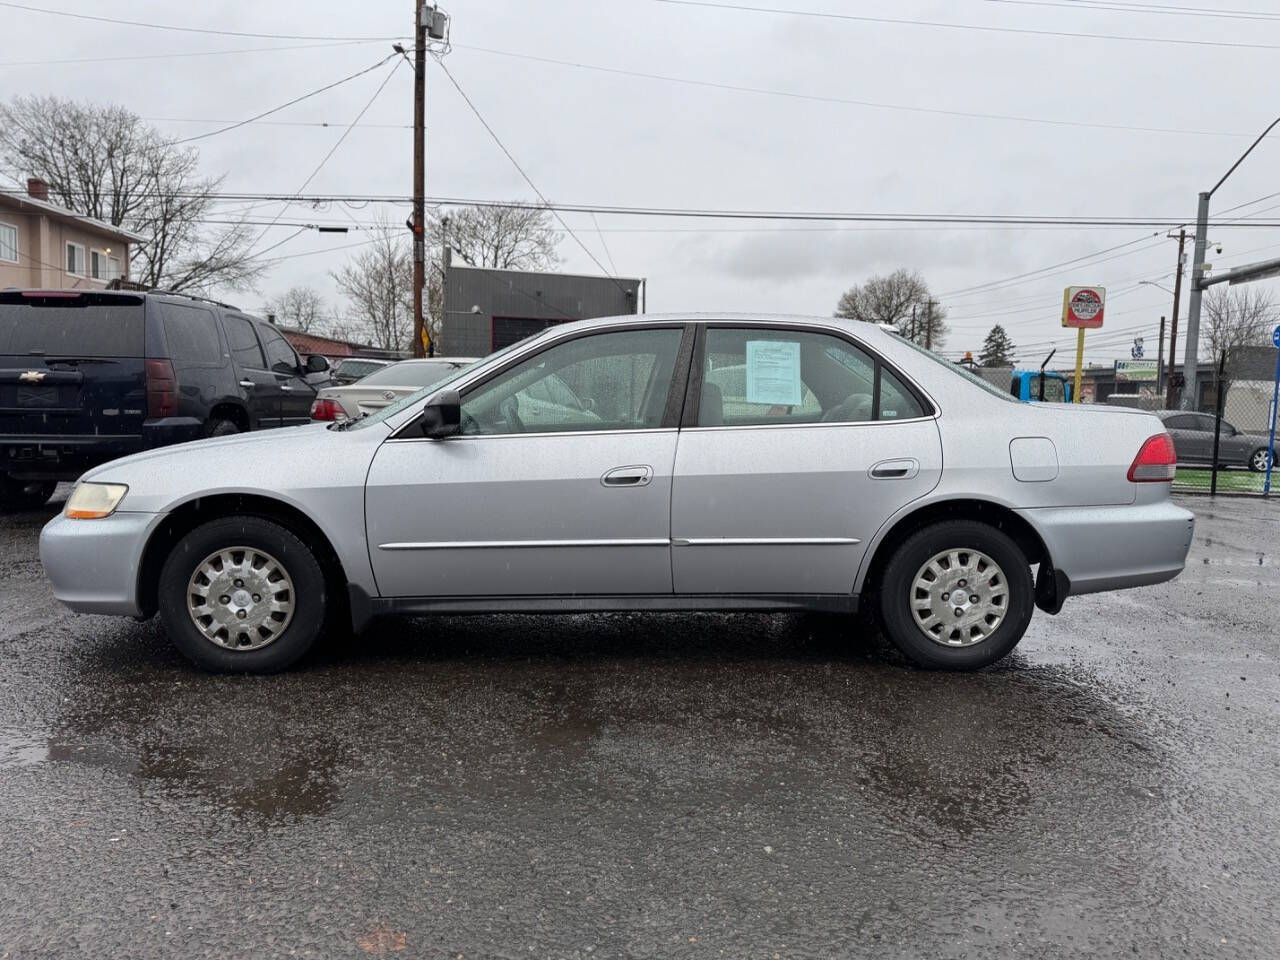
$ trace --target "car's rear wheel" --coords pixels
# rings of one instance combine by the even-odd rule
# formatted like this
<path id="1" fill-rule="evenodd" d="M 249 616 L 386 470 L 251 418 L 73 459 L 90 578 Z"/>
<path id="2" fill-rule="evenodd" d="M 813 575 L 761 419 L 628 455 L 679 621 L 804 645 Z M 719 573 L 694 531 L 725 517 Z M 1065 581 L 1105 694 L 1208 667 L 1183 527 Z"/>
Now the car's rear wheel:
<path id="1" fill-rule="evenodd" d="M 240 428 L 234 421 L 220 418 L 210 419 L 206 427 L 206 435 L 209 437 L 215 437 L 232 435 L 240 433 Z"/>
<path id="2" fill-rule="evenodd" d="M 0 509 L 9 511 L 18 510 L 35 509 L 46 503 L 55 491 L 57 485 L 57 481 L 25 480 L 11 477 L 6 474 L 0 474 Z"/>
<path id="3" fill-rule="evenodd" d="M 971 670 L 985 666 L 1008 654 L 1023 637 L 1034 608 L 1034 591 L 1029 562 L 1013 540 L 996 528 L 974 521 L 948 521 L 923 528 L 906 539 L 892 554 L 879 585 L 880 618 L 888 636 L 902 652 L 920 666 L 933 669 Z"/>
<path id="4" fill-rule="evenodd" d="M 1248 465 L 1251 470 L 1255 472 L 1265 472 L 1268 467 L 1268 451 L 1266 447 L 1260 447 L 1251 453 L 1248 461 Z"/>
<path id="5" fill-rule="evenodd" d="M 307 653 L 324 628 L 330 604 L 322 565 L 310 548 L 292 532 L 274 521 L 256 517 L 227 517 L 197 527 L 176 544 L 163 565 L 159 586 L 159 609 L 166 631 L 179 650 L 200 668 L 215 672 L 269 673 L 285 669 Z"/>

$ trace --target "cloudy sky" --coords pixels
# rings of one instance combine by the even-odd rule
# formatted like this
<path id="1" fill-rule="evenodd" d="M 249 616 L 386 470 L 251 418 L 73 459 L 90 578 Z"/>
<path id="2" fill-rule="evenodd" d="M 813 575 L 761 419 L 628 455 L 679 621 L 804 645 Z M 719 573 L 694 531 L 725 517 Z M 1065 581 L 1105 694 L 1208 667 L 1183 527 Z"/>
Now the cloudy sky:
<path id="1" fill-rule="evenodd" d="M 451 72 L 542 192 L 553 201 L 628 206 L 889 214 L 941 214 L 1194 219 L 1197 191 L 1208 189 L 1280 110 L 1266 81 L 1280 47 L 1280 11 L 1271 0 L 750 0 L 737 4 L 804 14 L 648 0 L 452 0 Z M 1155 227 L 942 227 L 572 216 L 566 220 L 594 256 L 622 275 L 648 277 L 650 310 L 739 310 L 829 314 L 846 286 L 902 266 L 919 270 L 951 313 L 948 351 L 977 350 L 993 322 L 1004 323 L 1027 361 L 1075 341 L 1058 326 L 1062 288 L 1069 283 L 1108 286 L 1107 330 L 1092 335 L 1091 361 L 1127 355 L 1132 336 L 1143 335 L 1153 358 L 1159 317 L 1170 312 L 1172 297 L 1142 280 L 1171 286 L 1177 246 Z M 51 94 L 124 104 L 174 137 L 192 136 L 264 110 L 371 65 L 390 52 L 388 39 L 346 44 L 180 32 L 66 18 L 0 4 L 0 91 Z M 395 62 L 259 123 L 199 142 L 203 164 L 229 191 L 295 193 L 392 71 Z M 125 0 L 107 6 L 62 0 L 34 0 L 27 6 L 216 31 L 342 38 L 411 36 L 412 0 L 169 3 Z M 428 74 L 428 195 L 436 197 L 532 200 L 535 195 L 434 63 Z M 412 72 L 404 63 L 307 188 L 307 193 L 405 195 L 411 191 Z M 316 286 L 342 308 L 328 274 L 363 236 L 302 233 L 271 252 L 278 260 L 256 293 L 235 295 L 249 307 L 297 283 Z M 1213 198 L 1225 218 L 1278 217 L 1280 133 L 1260 146 Z M 1280 255 L 1280 230 L 1236 223 L 1211 230 L 1224 252 L 1209 259 L 1224 267 Z M 368 224 L 377 209 L 267 204 L 250 213 L 257 220 Z M 567 270 L 598 273 L 600 269 L 568 235 L 560 247 Z M 264 228 L 263 248 L 286 239 L 296 227 Z M 386 210 L 397 223 L 409 213 L 401 207 Z M 109 57 L 149 59 L 57 63 Z"/>

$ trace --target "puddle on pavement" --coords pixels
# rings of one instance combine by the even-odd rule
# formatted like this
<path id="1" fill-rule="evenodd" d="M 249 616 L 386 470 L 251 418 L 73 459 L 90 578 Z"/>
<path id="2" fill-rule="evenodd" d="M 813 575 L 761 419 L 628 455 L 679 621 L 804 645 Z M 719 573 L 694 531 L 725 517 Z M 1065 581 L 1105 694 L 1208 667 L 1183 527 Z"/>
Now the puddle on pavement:
<path id="1" fill-rule="evenodd" d="M 33 766 L 45 762 L 48 758 L 48 750 L 43 742 L 9 728 L 0 728 L 0 770 L 19 767 Z"/>

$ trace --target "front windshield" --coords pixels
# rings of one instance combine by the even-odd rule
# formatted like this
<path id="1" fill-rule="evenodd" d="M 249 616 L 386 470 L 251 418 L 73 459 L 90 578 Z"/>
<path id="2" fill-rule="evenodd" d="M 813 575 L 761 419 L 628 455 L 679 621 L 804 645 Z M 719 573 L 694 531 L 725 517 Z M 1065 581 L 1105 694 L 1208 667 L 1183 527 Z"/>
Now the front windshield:
<path id="1" fill-rule="evenodd" d="M 380 385 L 425 387 L 437 384 L 469 364 L 460 362 L 441 359 L 406 361 L 383 367 L 358 381 L 359 386 L 375 386 Z"/>
<path id="2" fill-rule="evenodd" d="M 468 365 L 454 372 L 448 376 L 394 402 L 372 414 L 364 416 L 356 420 L 346 421 L 346 429 L 362 429 L 376 423 L 381 423 L 429 397 L 437 391 L 445 388 L 480 364 L 486 364 L 524 346 L 532 337 L 527 337 L 490 355 L 484 359 Z"/>
<path id="3" fill-rule="evenodd" d="M 889 335 L 948 370 L 979 387 L 992 395 L 1009 402 L 1018 403 L 1017 399 L 964 367 L 947 360 L 894 331 L 889 331 Z"/>

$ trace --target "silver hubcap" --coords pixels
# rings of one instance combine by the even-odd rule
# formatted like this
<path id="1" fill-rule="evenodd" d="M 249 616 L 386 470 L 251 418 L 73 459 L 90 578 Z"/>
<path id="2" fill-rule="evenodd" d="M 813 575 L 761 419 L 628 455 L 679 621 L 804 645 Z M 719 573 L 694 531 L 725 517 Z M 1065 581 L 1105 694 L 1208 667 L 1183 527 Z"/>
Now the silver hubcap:
<path id="1" fill-rule="evenodd" d="M 1253 463 L 1255 471 L 1262 472 L 1266 470 L 1268 463 L 1268 455 L 1266 451 L 1260 451 L 1254 454 Z"/>
<path id="2" fill-rule="evenodd" d="M 193 622 L 204 637 L 219 647 L 239 651 L 250 651 L 263 648 L 277 639 L 291 622 L 295 605 L 294 587 L 287 571 L 275 558 L 256 548 L 239 546 L 222 549 L 210 555 L 197 566 L 189 581 L 187 595 L 188 610 Z"/>
<path id="3" fill-rule="evenodd" d="M 1008 608 L 1008 585 L 1002 570 L 991 558 L 980 552 L 956 547 L 937 554 L 921 567 L 913 582 L 911 601 L 912 615 L 918 627 L 931 640 L 946 647 L 966 647 L 985 641 L 1002 623 Z"/>

